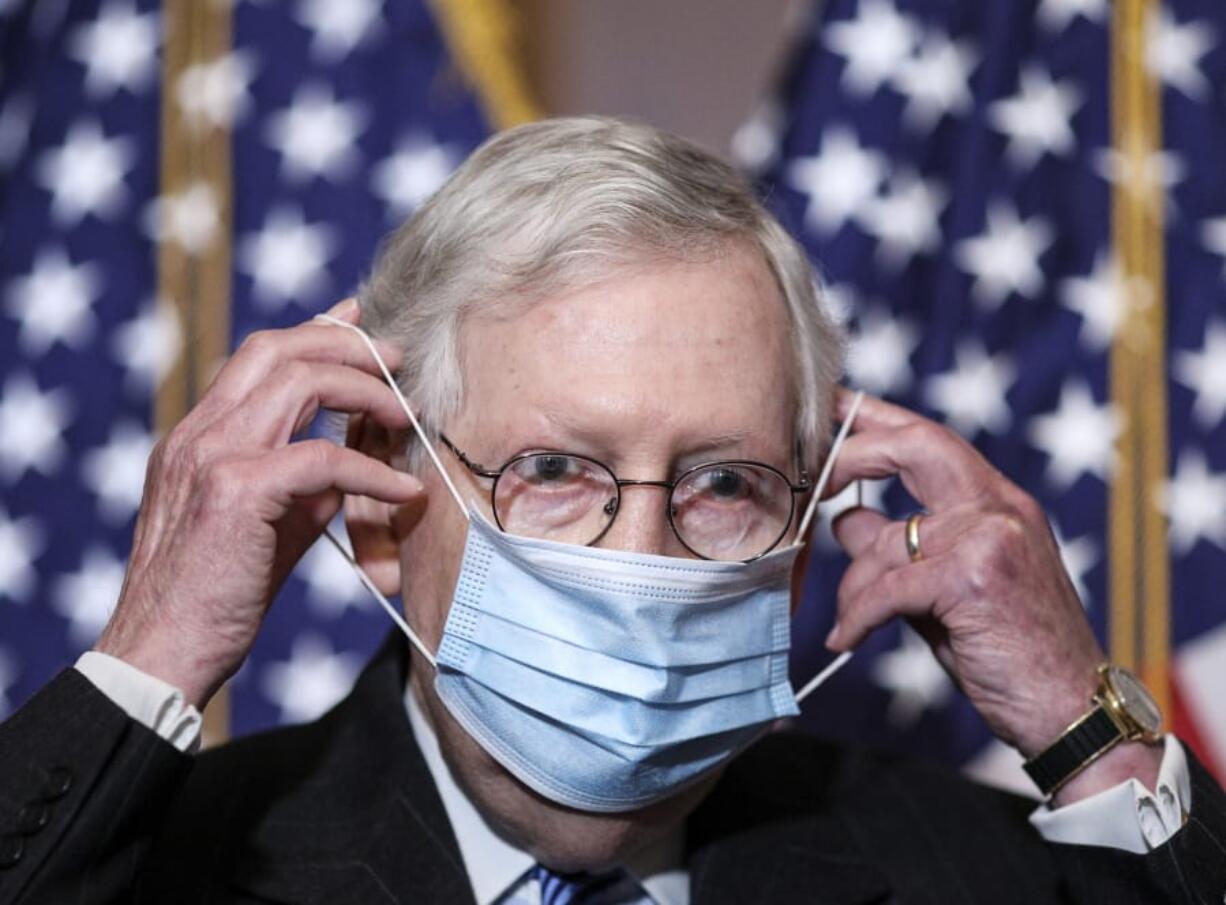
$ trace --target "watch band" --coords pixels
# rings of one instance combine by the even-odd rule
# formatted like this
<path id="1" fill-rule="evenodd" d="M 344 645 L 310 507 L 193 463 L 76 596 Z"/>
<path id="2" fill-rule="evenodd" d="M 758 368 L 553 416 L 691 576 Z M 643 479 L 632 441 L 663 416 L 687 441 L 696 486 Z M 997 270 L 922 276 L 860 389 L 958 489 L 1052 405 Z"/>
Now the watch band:
<path id="1" fill-rule="evenodd" d="M 1104 706 L 1100 704 L 1082 720 L 1075 724 L 1048 748 L 1024 764 L 1024 769 L 1045 796 L 1050 795 L 1106 750 L 1123 737 L 1123 733 Z"/>

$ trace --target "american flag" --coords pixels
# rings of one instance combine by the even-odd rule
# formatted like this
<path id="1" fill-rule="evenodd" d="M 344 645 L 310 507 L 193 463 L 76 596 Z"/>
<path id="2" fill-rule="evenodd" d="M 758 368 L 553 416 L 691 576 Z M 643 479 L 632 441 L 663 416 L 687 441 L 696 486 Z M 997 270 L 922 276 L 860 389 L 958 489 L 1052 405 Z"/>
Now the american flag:
<path id="1" fill-rule="evenodd" d="M 1175 3 L 1087 0 L 826 0 L 804 31 L 778 93 L 736 136 L 736 153 L 759 177 L 772 205 L 810 252 L 829 288 L 830 302 L 852 331 L 848 384 L 902 403 L 953 427 L 1045 506 L 1088 617 L 1113 657 L 1120 654 L 1111 623 L 1124 620 L 1112 581 L 1110 484 L 1120 479 L 1127 411 L 1113 391 L 1111 360 L 1134 306 L 1164 298 L 1166 336 L 1153 385 L 1167 404 L 1165 473 L 1142 493 L 1162 528 L 1149 543 L 1169 564 L 1169 591 L 1140 602 L 1139 623 L 1147 624 L 1167 691 L 1167 721 L 1219 774 L 1226 768 L 1226 488 L 1226 174 L 1219 159 L 1226 144 L 1226 7 L 1217 0 L 1181 0 Z M 1019 759 L 991 736 L 912 630 L 897 624 L 876 633 L 865 650 L 810 704 L 804 720 L 815 730 L 942 759 L 1032 790 L 1017 769 Z M 1138 186 L 1154 188 L 1160 200 L 1154 244 L 1166 253 L 1164 286 L 1136 285 L 1113 232 L 1114 203 Z M 794 639 L 797 677 L 814 673 L 843 563 L 827 536 Z M 1113 121 L 1124 75 L 1149 83 L 1157 100 L 1154 146 L 1139 158 L 1123 153 Z M 866 489 L 867 502 L 903 518 L 916 507 L 898 484 L 886 482 Z M 1136 28 L 1135 52 L 1118 55 L 1128 28 Z"/>
<path id="2" fill-rule="evenodd" d="M 457 5 L 419 0 L 245 0 L 235 3 L 182 4 L 152 0 L 0 0 L 0 719 L 94 642 L 117 598 L 155 428 L 153 399 L 191 333 L 158 294 L 158 251 L 168 241 L 191 253 L 223 245 L 230 251 L 232 293 L 219 300 L 232 347 L 252 330 L 298 323 L 350 293 L 367 270 L 378 241 L 428 196 L 495 125 L 453 53 L 439 13 Z M 321 544 L 309 552 L 277 599 L 252 657 L 228 689 L 231 734 L 313 718 L 341 697 L 389 624 L 334 551 Z M 163 195 L 168 101 L 191 144 L 201 123 L 228 136 L 234 181 L 222 186 L 192 185 L 175 195 Z M 215 54 L 165 78 L 171 24 L 173 12 L 198 7 L 226 17 L 229 39 Z M 220 192 L 233 197 L 229 219 L 215 199 Z M 466 3 L 470 19 L 495 3 Z"/>

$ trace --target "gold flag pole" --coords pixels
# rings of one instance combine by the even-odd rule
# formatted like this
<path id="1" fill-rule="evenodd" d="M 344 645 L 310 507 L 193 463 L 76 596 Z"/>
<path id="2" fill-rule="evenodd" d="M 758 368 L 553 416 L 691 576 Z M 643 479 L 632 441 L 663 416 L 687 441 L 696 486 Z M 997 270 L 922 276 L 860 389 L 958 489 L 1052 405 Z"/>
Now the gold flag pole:
<path id="1" fill-rule="evenodd" d="M 162 5 L 163 49 L 162 74 L 160 195 L 158 203 L 157 302 L 162 314 L 173 318 L 182 331 L 181 351 L 159 388 L 154 403 L 154 426 L 159 435 L 165 435 L 195 404 L 217 366 L 229 352 L 230 334 L 231 224 L 231 152 L 229 124 L 188 110 L 184 104 L 184 81 L 205 72 L 229 51 L 231 39 L 231 0 L 188 2 L 165 0 Z M 215 745 L 229 738 L 228 690 L 224 688 L 216 694 L 204 713 L 204 745 Z"/>
<path id="2" fill-rule="evenodd" d="M 1161 86 L 1145 62 L 1146 31 L 1156 13 L 1156 0 L 1117 0 L 1113 8 L 1111 47 L 1112 207 L 1112 240 L 1126 295 L 1124 314 L 1110 352 L 1111 399 L 1123 417 L 1118 446 L 1118 460 L 1109 491 L 1110 581 L 1110 655 L 1114 661 L 1140 673 L 1165 712 L 1169 712 L 1170 581 L 1166 521 L 1159 507 L 1159 493 L 1168 475 L 1167 414 L 1165 352 L 1165 188 L 1160 171 L 1162 133 Z"/>

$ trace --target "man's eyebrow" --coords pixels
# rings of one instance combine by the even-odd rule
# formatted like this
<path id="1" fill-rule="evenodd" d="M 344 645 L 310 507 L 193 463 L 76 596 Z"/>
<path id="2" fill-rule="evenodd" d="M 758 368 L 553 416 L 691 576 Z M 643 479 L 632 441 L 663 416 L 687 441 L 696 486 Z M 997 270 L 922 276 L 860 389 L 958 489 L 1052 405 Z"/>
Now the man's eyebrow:
<path id="1" fill-rule="evenodd" d="M 759 436 L 761 432 L 749 429 L 734 429 L 711 434 L 704 434 L 688 438 L 684 445 L 683 458 L 693 458 L 705 452 L 741 445 Z M 579 442 L 586 442 L 598 445 L 605 444 L 611 439 L 607 431 L 592 428 L 579 422 L 568 413 L 557 409 L 544 409 L 541 413 L 546 421 L 562 430 Z"/>

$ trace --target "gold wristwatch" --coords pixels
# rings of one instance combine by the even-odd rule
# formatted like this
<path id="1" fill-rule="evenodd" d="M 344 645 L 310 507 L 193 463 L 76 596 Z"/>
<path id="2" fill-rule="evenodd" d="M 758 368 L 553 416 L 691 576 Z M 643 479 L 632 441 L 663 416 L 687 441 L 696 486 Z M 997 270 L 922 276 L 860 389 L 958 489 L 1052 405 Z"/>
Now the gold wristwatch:
<path id="1" fill-rule="evenodd" d="M 1052 745 L 1024 764 L 1024 769 L 1045 796 L 1049 796 L 1121 741 L 1156 742 L 1161 736 L 1162 718 L 1158 706 L 1146 688 L 1136 676 L 1120 667 L 1104 664 L 1098 668 L 1099 686 L 1092 700 L 1093 708 L 1069 727 Z"/>

